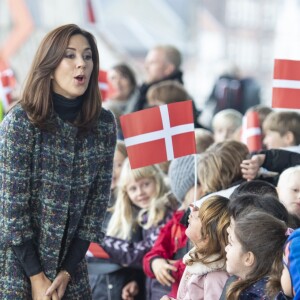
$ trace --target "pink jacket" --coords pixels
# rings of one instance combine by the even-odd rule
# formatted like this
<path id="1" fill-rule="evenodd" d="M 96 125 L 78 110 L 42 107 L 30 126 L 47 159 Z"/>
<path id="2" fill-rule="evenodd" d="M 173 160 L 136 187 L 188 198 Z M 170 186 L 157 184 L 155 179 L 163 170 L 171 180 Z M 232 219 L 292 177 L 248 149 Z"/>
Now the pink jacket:
<path id="1" fill-rule="evenodd" d="M 204 265 L 200 262 L 195 262 L 191 265 L 186 267 L 183 275 L 181 279 L 177 295 L 177 300 L 214 300 L 219 299 L 222 293 L 223 288 L 229 276 L 227 272 L 224 270 L 225 266 L 225 260 L 221 260 Z M 189 253 L 188 252 L 183 259 L 184 263 L 189 257 Z M 217 257 L 214 255 L 211 256 L 211 262 Z"/>

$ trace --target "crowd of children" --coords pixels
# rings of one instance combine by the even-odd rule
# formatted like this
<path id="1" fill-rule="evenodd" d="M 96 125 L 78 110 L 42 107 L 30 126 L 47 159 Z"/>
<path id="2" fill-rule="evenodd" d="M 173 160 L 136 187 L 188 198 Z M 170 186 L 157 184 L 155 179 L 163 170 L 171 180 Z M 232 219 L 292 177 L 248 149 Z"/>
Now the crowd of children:
<path id="1" fill-rule="evenodd" d="M 132 170 L 122 138 L 121 127 L 115 155 L 111 198 L 103 227 L 105 234 L 102 244 L 91 244 L 87 256 L 89 275 L 94 299 L 198 300 L 253 299 L 300 299 L 300 228 L 300 184 L 300 113 L 295 111 L 278 111 L 264 105 L 255 105 L 246 111 L 258 113 L 261 149 L 250 151 L 243 139 L 243 126 L 245 115 L 232 108 L 222 110 L 215 114 L 208 129 L 203 127 L 198 121 L 195 107 L 195 134 L 197 154 L 183 157 L 164 163 Z M 133 99 L 138 93 L 131 69 L 117 66 L 111 73 L 114 78 L 115 97 L 124 112 L 134 111 L 133 106 L 143 108 L 192 99 L 183 85 L 178 54 L 173 48 L 161 46 L 153 49 L 148 58 L 147 72 L 153 77 L 143 84 L 140 99 Z M 166 53 L 170 56 L 165 62 L 165 73 L 161 74 L 150 63 L 150 58 L 154 60 Z M 194 167 L 195 159 L 197 164 L 197 175 Z M 126 108 L 126 98 L 130 99 Z"/>

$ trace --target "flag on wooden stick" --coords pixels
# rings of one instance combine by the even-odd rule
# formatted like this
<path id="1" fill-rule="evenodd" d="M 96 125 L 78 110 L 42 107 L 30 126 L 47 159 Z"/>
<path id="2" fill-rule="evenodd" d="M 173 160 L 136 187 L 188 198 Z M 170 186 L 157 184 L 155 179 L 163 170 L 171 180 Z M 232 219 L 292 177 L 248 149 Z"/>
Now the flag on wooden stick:
<path id="1" fill-rule="evenodd" d="M 275 108 L 296 109 L 300 109 L 300 61 L 292 60 L 279 59 L 275 59 L 274 68 L 273 92 L 272 99 L 272 107 Z"/>
<path id="2" fill-rule="evenodd" d="M 124 137 L 124 141 L 126 146 L 130 163 L 132 169 L 158 163 L 187 155 L 196 153 L 196 148 L 195 139 L 192 101 L 186 101 L 163 105 L 147 109 L 121 116 L 120 121 Z"/>

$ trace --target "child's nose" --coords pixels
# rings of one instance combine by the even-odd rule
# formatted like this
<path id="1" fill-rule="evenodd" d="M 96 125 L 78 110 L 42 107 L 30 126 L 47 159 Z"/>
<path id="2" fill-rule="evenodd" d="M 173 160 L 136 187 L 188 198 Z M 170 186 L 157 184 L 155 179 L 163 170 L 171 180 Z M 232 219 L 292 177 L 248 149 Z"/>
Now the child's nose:
<path id="1" fill-rule="evenodd" d="M 144 188 L 142 187 L 138 187 L 138 193 L 139 195 L 144 193 Z"/>

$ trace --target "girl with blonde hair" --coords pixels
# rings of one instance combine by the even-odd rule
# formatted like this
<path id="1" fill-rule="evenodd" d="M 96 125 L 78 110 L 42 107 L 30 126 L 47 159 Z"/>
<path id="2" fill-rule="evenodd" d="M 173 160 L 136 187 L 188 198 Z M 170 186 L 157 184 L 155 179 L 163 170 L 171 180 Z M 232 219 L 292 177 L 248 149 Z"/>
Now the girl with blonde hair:
<path id="1" fill-rule="evenodd" d="M 132 170 L 129 163 L 129 160 L 125 160 L 120 177 L 116 202 L 112 209 L 112 216 L 108 225 L 107 231 L 107 235 L 125 240 L 129 240 L 131 237 L 132 229 L 139 225 L 146 229 L 148 229 L 158 224 L 163 218 L 168 208 L 168 197 L 165 196 L 169 190 L 165 183 L 163 174 L 159 167 L 153 165 Z M 147 197 L 137 196 L 135 195 L 140 192 L 144 189 L 151 189 L 148 193 Z M 145 221 L 145 214 L 147 214 L 147 217 Z M 141 183 L 140 187 L 137 183 Z"/>
<path id="2" fill-rule="evenodd" d="M 158 166 L 154 165 L 132 170 L 127 158 L 123 165 L 118 184 L 118 192 L 115 204 L 111 209 L 112 215 L 108 224 L 106 235 L 101 245 L 108 254 L 112 263 L 119 266 L 117 270 L 104 276 L 101 284 L 108 282 L 113 285 L 113 288 L 106 287 L 107 291 L 112 299 L 120 299 L 122 293 L 132 297 L 137 296 L 135 299 L 146 299 L 143 290 L 145 286 L 144 281 L 144 276 L 142 269 L 142 260 L 145 253 L 148 252 L 153 245 L 158 235 L 161 226 L 167 222 L 176 208 L 175 205 L 176 201 L 169 196 L 169 189 L 165 183 L 164 174 Z M 97 289 L 104 293 L 104 287 L 100 285 Z"/>

